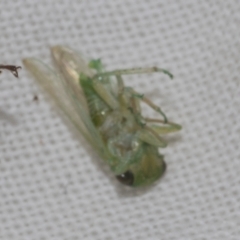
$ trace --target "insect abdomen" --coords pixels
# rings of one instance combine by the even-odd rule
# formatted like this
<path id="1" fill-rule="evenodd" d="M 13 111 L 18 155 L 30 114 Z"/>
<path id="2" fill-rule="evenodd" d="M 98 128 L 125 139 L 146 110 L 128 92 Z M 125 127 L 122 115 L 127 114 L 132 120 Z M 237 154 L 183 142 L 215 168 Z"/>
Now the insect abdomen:
<path id="1" fill-rule="evenodd" d="M 89 78 L 81 78 L 80 76 L 80 83 L 84 92 L 87 102 L 90 114 L 91 119 L 95 126 L 98 127 L 102 125 L 105 120 L 106 116 L 106 115 L 110 110 L 109 106 L 98 96 L 93 88 L 92 84 L 92 80 Z"/>

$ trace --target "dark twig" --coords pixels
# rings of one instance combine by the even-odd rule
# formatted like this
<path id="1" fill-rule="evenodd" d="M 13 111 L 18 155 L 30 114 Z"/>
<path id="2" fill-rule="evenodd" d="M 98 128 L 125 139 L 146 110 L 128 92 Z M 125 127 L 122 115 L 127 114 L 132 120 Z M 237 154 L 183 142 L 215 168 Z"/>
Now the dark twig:
<path id="1" fill-rule="evenodd" d="M 21 68 L 20 66 L 10 65 L 1 65 L 0 63 L 0 69 L 4 69 L 11 71 L 14 76 L 17 77 L 18 77 L 18 69 L 22 69 Z M 1 74 L 1 70 L 0 71 Z"/>

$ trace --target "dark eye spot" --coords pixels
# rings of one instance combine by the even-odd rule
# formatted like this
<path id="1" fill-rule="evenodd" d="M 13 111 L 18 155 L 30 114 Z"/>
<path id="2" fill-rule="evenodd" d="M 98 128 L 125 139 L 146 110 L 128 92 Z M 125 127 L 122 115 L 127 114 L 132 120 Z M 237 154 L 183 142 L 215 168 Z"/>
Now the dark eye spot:
<path id="1" fill-rule="evenodd" d="M 134 181 L 134 176 L 131 171 L 127 171 L 124 173 L 116 176 L 116 177 L 121 183 L 128 186 L 132 186 Z"/>

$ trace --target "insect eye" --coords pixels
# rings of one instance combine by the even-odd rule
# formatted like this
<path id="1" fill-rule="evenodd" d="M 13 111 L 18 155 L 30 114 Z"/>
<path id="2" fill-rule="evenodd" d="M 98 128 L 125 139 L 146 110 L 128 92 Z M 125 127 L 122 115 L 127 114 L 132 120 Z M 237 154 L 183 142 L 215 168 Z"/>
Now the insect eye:
<path id="1" fill-rule="evenodd" d="M 116 177 L 121 183 L 128 186 L 132 186 L 134 181 L 134 176 L 132 172 L 131 171 L 127 171 L 124 173 L 116 176 Z"/>

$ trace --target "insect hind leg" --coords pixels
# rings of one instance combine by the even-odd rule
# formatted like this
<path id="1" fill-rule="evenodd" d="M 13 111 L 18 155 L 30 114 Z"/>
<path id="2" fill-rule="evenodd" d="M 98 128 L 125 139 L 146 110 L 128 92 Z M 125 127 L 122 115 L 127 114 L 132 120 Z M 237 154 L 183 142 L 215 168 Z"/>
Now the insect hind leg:
<path id="1" fill-rule="evenodd" d="M 176 132 L 181 130 L 182 128 L 182 126 L 178 124 L 171 122 L 166 123 L 168 124 L 164 124 L 164 122 L 164 121 L 157 119 L 148 118 L 144 118 L 144 120 L 148 123 L 152 124 L 156 123 L 159 124 L 163 124 L 165 125 L 154 125 L 148 126 L 157 133 L 160 134 L 166 134 Z"/>
<path id="2" fill-rule="evenodd" d="M 167 123 L 168 121 L 167 117 L 163 111 L 162 112 L 161 108 L 156 105 L 149 99 L 143 96 L 142 101 L 146 104 L 151 108 L 162 115 L 164 119 L 164 123 Z"/>
<path id="3" fill-rule="evenodd" d="M 168 71 L 164 69 L 155 67 L 150 67 L 152 68 L 136 68 L 128 69 L 116 70 L 107 72 L 97 73 L 94 77 L 94 79 L 105 77 L 114 76 L 116 76 L 118 83 L 119 91 L 119 95 L 120 97 L 122 93 L 123 95 L 124 87 L 123 81 L 121 75 L 141 74 L 146 73 L 161 72 L 167 75 L 172 79 L 173 77 L 173 75 Z M 139 94 L 134 91 L 133 92 L 134 95 L 139 95 L 139 96 L 143 102 L 144 102 L 150 107 L 154 110 L 158 112 L 163 116 L 164 120 L 165 123 L 169 122 L 165 114 L 161 109 L 161 108 L 156 105 L 143 95 Z"/>
<path id="4" fill-rule="evenodd" d="M 156 105 L 150 100 L 147 98 L 142 94 L 140 94 L 136 92 L 131 88 L 128 89 L 132 92 L 132 94 L 133 96 L 138 98 L 146 104 L 151 108 L 162 115 L 164 119 L 164 123 L 167 123 L 168 121 L 167 117 L 163 111 L 162 112 L 161 108 Z"/>
<path id="5" fill-rule="evenodd" d="M 112 76 L 123 75 L 140 74 L 148 73 L 161 72 L 167 75 L 172 79 L 173 77 L 173 75 L 168 71 L 164 69 L 156 67 L 151 67 L 149 68 L 136 68 L 128 69 L 116 70 L 105 72 L 99 73 L 95 75 L 95 79 L 96 78 L 100 76 L 103 77 Z"/>

